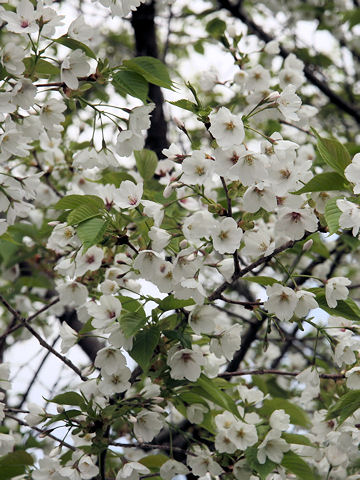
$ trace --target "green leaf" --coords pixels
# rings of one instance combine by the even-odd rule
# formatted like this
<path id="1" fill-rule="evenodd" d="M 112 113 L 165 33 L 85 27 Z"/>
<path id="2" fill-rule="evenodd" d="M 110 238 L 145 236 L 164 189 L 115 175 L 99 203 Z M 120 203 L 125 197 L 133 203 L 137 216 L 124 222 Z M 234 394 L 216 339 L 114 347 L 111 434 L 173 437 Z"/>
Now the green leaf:
<path id="1" fill-rule="evenodd" d="M 319 305 L 319 307 L 331 315 L 337 315 L 350 320 L 355 321 L 360 321 L 360 309 L 354 301 L 350 298 L 343 300 L 338 300 L 336 307 L 332 308 L 328 306 L 324 292 L 319 292 L 315 298 Z"/>
<path id="2" fill-rule="evenodd" d="M 327 416 L 327 420 L 338 417 L 340 417 L 339 419 L 340 423 L 342 423 L 357 410 L 360 406 L 360 390 L 351 390 L 344 395 L 339 399 L 335 405 L 330 408 Z"/>
<path id="3" fill-rule="evenodd" d="M 87 56 L 96 60 L 96 56 L 94 52 L 86 45 L 79 41 L 72 38 L 67 37 L 67 35 L 65 35 L 59 38 L 52 40 L 57 43 L 65 46 L 72 50 L 81 49 Z"/>
<path id="4" fill-rule="evenodd" d="M 140 99 L 144 103 L 146 103 L 148 96 L 149 85 L 145 78 L 141 75 L 133 71 L 125 70 L 119 70 L 114 74 L 112 79 L 112 83 L 115 89 L 118 93 L 124 97 L 128 94 L 132 96 Z"/>
<path id="5" fill-rule="evenodd" d="M 340 209 L 337 207 L 336 202 L 339 198 L 340 197 L 336 197 L 331 199 L 326 203 L 324 216 L 329 230 L 330 235 L 331 234 L 336 233 L 339 229 L 339 220 L 342 213 Z"/>
<path id="6" fill-rule="evenodd" d="M 108 226 L 108 222 L 96 217 L 91 219 L 84 221 L 78 225 L 77 230 L 77 234 L 84 245 L 85 249 L 89 248 L 92 246 L 101 242 Z"/>
<path id="7" fill-rule="evenodd" d="M 206 31 L 213 37 L 217 39 L 221 37 L 224 33 L 226 29 L 226 23 L 222 20 L 218 18 L 214 18 L 207 23 L 206 27 Z"/>
<path id="8" fill-rule="evenodd" d="M 193 113 L 197 114 L 198 110 L 198 106 L 194 103 L 186 99 L 181 99 L 177 101 L 173 101 L 169 102 L 169 103 L 182 109 L 187 110 Z"/>
<path id="9" fill-rule="evenodd" d="M 177 299 L 172 295 L 169 295 L 163 299 L 159 302 L 158 306 L 162 311 L 166 311 L 178 309 L 183 308 L 187 306 L 195 304 L 194 300 L 190 299 L 185 300 Z"/>
<path id="10" fill-rule="evenodd" d="M 344 171 L 347 166 L 351 163 L 351 158 L 348 152 L 344 146 L 338 141 L 334 139 L 329 139 L 321 137 L 317 132 L 313 129 L 318 141 L 317 143 L 317 147 L 322 158 L 331 168 L 337 172 L 342 176 L 344 176 Z"/>
<path id="11" fill-rule="evenodd" d="M 41 58 L 37 59 L 35 64 L 35 58 L 33 55 L 32 57 L 28 57 L 23 60 L 27 71 L 37 75 L 39 77 L 45 77 L 55 75 L 60 75 L 60 68 L 45 60 Z"/>
<path id="12" fill-rule="evenodd" d="M 90 204 L 99 208 L 104 208 L 104 203 L 101 198 L 94 195 L 69 195 L 60 199 L 52 208 L 60 210 L 68 210 L 68 209 L 72 210 L 82 205 L 86 205 Z"/>
<path id="13" fill-rule="evenodd" d="M 117 172 L 109 171 L 102 174 L 101 183 L 106 184 L 111 184 L 116 185 L 117 189 L 124 180 L 129 180 L 133 182 L 134 183 L 136 183 L 136 181 L 133 176 L 132 176 L 126 172 Z"/>
<path id="14" fill-rule="evenodd" d="M 135 337 L 132 350 L 129 352 L 132 357 L 140 366 L 145 372 L 148 370 L 152 356 L 157 345 L 160 337 L 160 332 L 157 326 L 153 326 L 140 331 Z"/>
<path id="15" fill-rule="evenodd" d="M 169 457 L 163 454 L 156 454 L 154 455 L 149 455 L 139 460 L 139 464 L 140 463 L 150 469 L 153 473 L 158 472 L 160 468 L 165 462 L 169 460 Z"/>
<path id="16" fill-rule="evenodd" d="M 349 26 L 351 30 L 352 28 L 360 23 L 360 8 L 354 8 L 356 9 L 349 10 L 345 12 L 344 13 L 344 20 L 349 22 Z"/>
<path id="17" fill-rule="evenodd" d="M 17 450 L 8 454 L 0 458 L 0 480 L 6 480 L 22 474 L 24 473 L 27 465 L 33 465 L 34 461 L 32 456 L 24 450 Z"/>
<path id="18" fill-rule="evenodd" d="M 167 68 L 164 63 L 157 59 L 153 57 L 145 56 L 140 56 L 132 59 L 123 61 L 123 65 L 132 71 L 136 72 L 144 78 L 149 82 L 156 85 L 172 90 L 173 83 L 170 78 Z"/>
<path id="19" fill-rule="evenodd" d="M 248 281 L 259 284 L 263 286 L 266 286 L 270 285 L 270 286 L 276 283 L 278 283 L 280 282 L 272 277 L 262 276 L 250 277 L 246 277 L 246 276 L 241 279 Z"/>
<path id="20" fill-rule="evenodd" d="M 156 153 L 152 151 L 147 149 L 142 149 L 144 150 L 134 152 L 136 163 L 137 168 L 141 176 L 144 180 L 148 180 L 152 178 L 158 164 L 158 159 Z"/>
<path id="21" fill-rule="evenodd" d="M 100 215 L 100 211 L 98 207 L 94 205 L 90 204 L 83 204 L 78 207 L 69 213 L 69 214 L 67 218 L 67 223 L 70 225 L 74 225 L 79 224 L 84 221 L 94 217 L 96 217 Z"/>
<path id="22" fill-rule="evenodd" d="M 192 344 L 191 343 L 191 338 L 188 334 L 186 335 L 183 333 L 177 330 L 164 330 L 163 333 L 168 339 L 172 340 L 176 340 L 180 342 L 183 347 L 183 348 L 187 348 L 191 349 Z"/>
<path id="23" fill-rule="evenodd" d="M 136 334 L 146 323 L 147 319 L 144 311 L 140 312 L 139 310 L 134 312 L 128 312 L 121 315 L 120 320 L 120 325 L 125 337 L 130 337 Z"/>
<path id="24" fill-rule="evenodd" d="M 314 445 L 305 435 L 282 432 L 282 437 L 287 443 L 292 444 L 297 444 L 309 446 L 314 446 Z"/>
<path id="25" fill-rule="evenodd" d="M 50 402 L 62 405 L 68 405 L 77 406 L 81 407 L 84 406 L 84 401 L 83 397 L 79 394 L 75 392 L 67 392 L 55 396 L 53 399 L 49 400 Z"/>
<path id="26" fill-rule="evenodd" d="M 287 470 L 295 474 L 299 478 L 305 480 L 315 480 L 318 478 L 313 471 L 305 461 L 298 455 L 291 451 L 287 451 L 284 455 L 281 465 Z"/>
<path id="27" fill-rule="evenodd" d="M 196 382 L 196 385 L 200 387 L 200 395 L 210 400 L 220 406 L 226 410 L 230 411 L 235 417 L 239 417 L 239 412 L 235 403 L 231 397 L 219 388 L 216 385 L 214 379 L 211 379 L 202 374 L 201 375 Z"/>
<path id="28" fill-rule="evenodd" d="M 255 470 L 259 475 L 262 480 L 265 480 L 268 475 L 273 471 L 276 466 L 276 464 L 268 459 L 266 461 L 264 464 L 260 464 L 257 459 L 258 448 L 256 446 L 250 447 L 246 449 L 245 454 L 246 459 L 251 469 Z"/>
<path id="29" fill-rule="evenodd" d="M 283 398 L 265 399 L 263 405 L 259 410 L 259 413 L 265 418 L 269 418 L 274 410 L 283 409 L 290 417 L 290 422 L 295 425 L 298 425 L 304 427 L 309 427 L 309 421 L 305 411 L 299 406 Z"/>
<path id="30" fill-rule="evenodd" d="M 325 172 L 319 174 L 315 176 L 300 189 L 292 193 L 296 194 L 300 194 L 309 192 L 338 191 L 345 190 L 348 185 L 348 183 L 343 176 L 335 172 Z"/>

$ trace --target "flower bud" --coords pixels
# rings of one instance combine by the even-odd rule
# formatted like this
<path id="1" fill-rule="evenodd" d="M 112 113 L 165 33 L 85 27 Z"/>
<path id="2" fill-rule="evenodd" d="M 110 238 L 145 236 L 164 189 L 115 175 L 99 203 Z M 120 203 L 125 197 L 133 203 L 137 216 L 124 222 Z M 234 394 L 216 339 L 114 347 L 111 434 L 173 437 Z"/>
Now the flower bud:
<path id="1" fill-rule="evenodd" d="M 303 246 L 303 251 L 305 252 L 310 250 L 313 244 L 313 239 L 310 239 L 306 241 Z"/>

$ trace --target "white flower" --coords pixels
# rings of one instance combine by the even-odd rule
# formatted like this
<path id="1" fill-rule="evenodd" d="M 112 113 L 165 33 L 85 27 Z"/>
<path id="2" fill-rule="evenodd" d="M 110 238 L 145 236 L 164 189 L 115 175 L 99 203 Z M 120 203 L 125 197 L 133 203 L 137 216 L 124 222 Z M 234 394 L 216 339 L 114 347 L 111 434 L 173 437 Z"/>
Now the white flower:
<path id="1" fill-rule="evenodd" d="M 243 240 L 245 245 L 241 251 L 241 255 L 244 255 L 250 257 L 250 259 L 254 260 L 259 257 L 264 255 L 265 256 L 270 255 L 273 251 L 275 247 L 274 241 L 272 240 L 270 232 L 266 227 L 261 226 L 257 231 L 251 230 L 246 231 L 243 237 Z"/>
<path id="2" fill-rule="evenodd" d="M 11 452 L 13 449 L 15 445 L 15 441 L 12 435 L 1 433 L 0 434 L 0 456 L 4 456 Z"/>
<path id="3" fill-rule="evenodd" d="M 339 226 L 344 229 L 348 228 L 352 228 L 352 232 L 353 236 L 358 235 L 360 227 L 360 206 L 356 204 L 345 199 L 340 199 L 336 201 L 337 207 L 341 210 L 342 214 L 340 215 L 339 222 Z"/>
<path id="4" fill-rule="evenodd" d="M 128 462 L 123 466 L 116 476 L 116 480 L 139 480 L 140 475 L 145 475 L 150 473 L 149 469 L 143 465 L 137 462 Z"/>
<path id="5" fill-rule="evenodd" d="M 1 58 L 3 64 L 8 73 L 15 75 L 20 75 L 24 72 L 25 68 L 23 61 L 24 57 L 24 49 L 21 47 L 11 42 L 7 42 L 4 46 L 2 51 Z"/>
<path id="6" fill-rule="evenodd" d="M 288 429 L 289 428 L 290 420 L 290 416 L 282 409 L 278 409 L 280 410 L 274 410 L 271 415 L 269 421 L 271 428 L 283 431 Z"/>
<path id="7" fill-rule="evenodd" d="M 64 321 L 61 325 L 60 327 L 61 345 L 61 352 L 66 354 L 68 350 L 77 343 L 78 339 L 78 335 L 76 331 L 73 329 Z"/>
<path id="8" fill-rule="evenodd" d="M 231 158 L 234 164 L 229 171 L 232 179 L 240 180 L 243 185 L 249 186 L 266 178 L 267 159 L 265 155 L 247 149 L 243 146 L 240 146 L 235 153 L 237 158 L 235 162 L 235 157 Z"/>
<path id="9" fill-rule="evenodd" d="M 84 275 L 87 271 L 95 271 L 99 269 L 101 265 L 104 255 L 103 249 L 94 245 L 94 246 L 90 247 L 84 254 L 84 249 L 78 252 L 75 260 L 76 268 L 75 272 L 76 276 L 80 276 Z"/>
<path id="10" fill-rule="evenodd" d="M 125 17 L 132 11 L 136 10 L 137 8 L 144 0 L 100 0 L 100 3 L 105 7 L 110 8 L 112 15 L 115 16 Z"/>
<path id="11" fill-rule="evenodd" d="M 15 33 L 24 34 L 28 34 L 37 32 L 38 26 L 36 22 L 37 18 L 37 13 L 34 9 L 33 4 L 28 0 L 21 0 L 17 7 L 16 13 L 11 11 L 4 10 L 0 11 L 0 18 L 7 23 L 6 27 L 8 31 Z"/>
<path id="12" fill-rule="evenodd" d="M 99 300 L 100 305 L 94 302 L 88 303 L 86 306 L 88 312 L 93 318 L 92 325 L 96 328 L 105 328 L 113 323 L 120 315 L 122 307 L 120 302 L 117 298 L 110 295 L 102 295 Z"/>
<path id="13" fill-rule="evenodd" d="M 302 402 L 306 404 L 308 402 L 319 395 L 320 391 L 320 380 L 319 375 L 316 369 L 317 368 L 309 367 L 303 371 L 296 376 L 296 380 L 300 382 L 305 384 L 306 388 L 302 391 L 301 398 Z"/>
<path id="14" fill-rule="evenodd" d="M 202 423 L 202 422 L 204 418 L 204 414 L 208 412 L 209 410 L 205 405 L 198 403 L 194 403 L 190 405 L 189 405 L 186 410 L 186 415 L 188 419 L 191 423 L 198 424 Z"/>
<path id="15" fill-rule="evenodd" d="M 61 285 L 57 286 L 57 290 L 59 294 L 60 302 L 62 304 L 70 306 L 80 306 L 84 304 L 88 296 L 88 292 L 87 288 L 83 285 L 79 283 L 74 281 L 75 282 L 71 282 Z"/>
<path id="16" fill-rule="evenodd" d="M 283 321 L 290 320 L 293 315 L 298 302 L 298 298 L 293 290 L 280 284 L 279 282 L 275 284 L 267 287 L 266 292 L 268 296 L 268 300 L 264 304 L 264 308 L 270 313 L 274 313 L 279 319 Z"/>
<path id="17" fill-rule="evenodd" d="M 202 333 L 209 334 L 213 333 L 215 329 L 215 320 L 217 313 L 216 309 L 210 305 L 196 307 L 192 310 L 189 316 L 189 324 L 195 333 L 200 334 Z"/>
<path id="18" fill-rule="evenodd" d="M 90 67 L 87 61 L 86 56 L 84 52 L 80 50 L 73 50 L 69 55 L 65 57 L 61 65 L 61 81 L 65 83 L 70 89 L 76 90 L 79 85 L 78 77 L 88 75 Z"/>
<path id="19" fill-rule="evenodd" d="M 242 229 L 238 227 L 236 221 L 231 217 L 226 217 L 221 220 L 213 224 L 211 235 L 213 242 L 214 247 L 220 254 L 229 253 L 234 253 L 240 246 L 240 244 L 243 233 Z"/>
<path id="20" fill-rule="evenodd" d="M 81 478 L 85 480 L 91 479 L 95 477 L 99 472 L 99 468 L 94 464 L 90 456 L 89 455 L 85 455 L 80 458 L 80 459 L 77 467 L 80 473 Z"/>
<path id="21" fill-rule="evenodd" d="M 297 240 L 301 239 L 306 231 L 312 232 L 317 231 L 318 219 L 310 208 L 303 208 L 297 209 L 293 208 L 283 207 L 279 212 L 278 220 L 275 227 L 277 231 L 282 233 L 293 240 Z"/>
<path id="22" fill-rule="evenodd" d="M 130 388 L 130 384 L 128 380 L 130 379 L 131 373 L 130 369 L 125 366 L 121 368 L 117 368 L 116 372 L 109 375 L 105 373 L 107 372 L 102 372 L 102 376 L 103 378 L 99 385 L 100 390 L 102 394 L 108 395 L 112 395 L 116 393 L 124 392 Z"/>
<path id="23" fill-rule="evenodd" d="M 204 445 L 202 449 L 199 445 L 195 445 L 192 449 L 194 455 L 187 455 L 186 461 L 192 470 L 193 474 L 200 477 L 204 477 L 209 472 L 213 476 L 217 476 L 223 473 L 223 469 L 218 463 L 214 461 L 208 448 Z"/>
<path id="24" fill-rule="evenodd" d="M 134 424 L 134 433 L 137 438 L 145 442 L 149 442 L 159 433 L 162 428 L 164 424 L 164 419 L 159 413 L 143 410 L 136 416 L 136 421 Z"/>
<path id="25" fill-rule="evenodd" d="M 245 137 L 245 132 L 241 115 L 233 115 L 226 107 L 222 107 L 216 112 L 212 112 L 210 115 L 210 121 L 211 125 L 209 130 L 216 140 L 219 146 L 223 148 L 230 148 L 236 145 L 241 145 Z"/>
<path id="26" fill-rule="evenodd" d="M 94 35 L 94 28 L 91 26 L 85 23 L 83 16 L 78 16 L 69 26 L 68 31 L 68 35 L 72 38 L 81 42 L 88 44 Z"/>
<path id="27" fill-rule="evenodd" d="M 120 350 L 110 347 L 105 347 L 98 351 L 96 355 L 96 358 L 94 363 L 96 367 L 101 368 L 102 373 L 109 375 L 115 373 L 119 370 L 125 369 L 126 365 L 126 357 L 122 354 Z"/>
<path id="28" fill-rule="evenodd" d="M 171 369 L 170 374 L 171 377 L 178 380 L 186 378 L 190 381 L 195 382 L 199 377 L 201 373 L 201 365 L 204 365 L 204 361 L 203 356 L 200 352 L 196 352 L 190 349 L 181 349 L 172 355 L 168 357 L 167 362 Z"/>
<path id="29" fill-rule="evenodd" d="M 360 191 L 360 153 L 357 153 L 353 158 L 351 163 L 346 167 L 344 172 L 345 176 L 350 182 L 355 184 L 354 189 L 354 193 L 359 195 Z"/>
<path id="30" fill-rule="evenodd" d="M 171 238 L 171 234 L 170 234 L 165 230 L 155 226 L 152 226 L 148 234 L 152 242 L 151 243 L 153 250 L 160 252 L 169 244 Z"/>
<path id="31" fill-rule="evenodd" d="M 346 379 L 346 384 L 349 389 L 356 389 L 354 390 L 360 389 L 360 367 L 358 366 L 359 367 L 354 367 L 346 372 L 345 377 L 346 375 L 347 381 Z"/>
<path id="32" fill-rule="evenodd" d="M 265 69 L 262 65 L 259 64 L 254 67 L 246 71 L 248 75 L 247 78 L 246 85 L 247 89 L 251 91 L 262 92 L 266 91 L 269 87 L 271 78 L 269 71 Z"/>
<path id="33" fill-rule="evenodd" d="M 242 328 L 239 324 L 235 324 L 230 328 L 216 337 L 211 339 L 210 344 L 210 351 L 213 352 L 220 359 L 223 355 L 229 361 L 231 361 L 235 352 L 240 348 L 241 342 L 241 332 Z"/>
<path id="34" fill-rule="evenodd" d="M 263 441 L 258 448 L 257 458 L 260 464 L 264 464 L 267 458 L 276 463 L 280 463 L 282 460 L 284 452 L 287 452 L 290 448 L 290 447 L 285 440 L 281 438 L 281 431 L 273 429 L 268 432 Z"/>
<path id="35" fill-rule="evenodd" d="M 294 314 L 300 318 L 306 316 L 312 308 L 313 309 L 318 308 L 318 304 L 314 297 L 315 297 L 315 293 L 304 290 L 300 290 L 295 292 L 298 299 L 298 302 L 294 312 Z"/>
<path id="36" fill-rule="evenodd" d="M 275 210 L 277 206 L 277 202 L 275 190 L 277 190 L 269 183 L 264 181 L 260 181 L 249 187 L 245 193 L 243 199 L 243 207 L 246 212 L 254 213 L 255 212 L 262 208 L 269 212 Z"/>
<path id="37" fill-rule="evenodd" d="M 237 449 L 244 450 L 249 447 L 253 445 L 258 441 L 258 437 L 255 425 L 251 425 L 241 421 L 235 421 L 229 430 L 229 437 L 231 441 L 235 444 Z"/>
<path id="38" fill-rule="evenodd" d="M 203 151 L 195 150 L 189 157 L 185 158 L 182 164 L 182 168 L 183 174 L 181 180 L 183 183 L 193 185 L 193 184 L 202 185 L 209 179 L 213 171 L 214 163 Z"/>
<path id="39" fill-rule="evenodd" d="M 297 121 L 300 119 L 296 113 L 301 107 L 301 99 L 295 93 L 296 89 L 295 86 L 291 84 L 285 87 L 285 88 L 278 98 L 276 102 L 278 108 L 285 118 L 289 120 Z"/>
<path id="40" fill-rule="evenodd" d="M 171 459 L 162 464 L 160 468 L 160 475 L 163 480 L 171 480 L 174 476 L 181 475 L 186 475 L 189 473 L 189 469 L 182 463 L 172 459 Z"/>
<path id="41" fill-rule="evenodd" d="M 126 180 L 121 183 L 119 188 L 116 191 L 114 196 L 115 206 L 116 206 L 122 209 L 133 209 L 137 207 L 140 203 L 143 192 L 143 183 L 141 182 L 137 184 L 129 180 Z"/>
<path id="42" fill-rule="evenodd" d="M 40 424 L 42 422 L 46 419 L 46 414 L 45 410 L 36 404 L 29 402 L 28 401 L 27 408 L 29 412 L 24 418 L 25 421 L 28 425 L 33 426 Z"/>
<path id="43" fill-rule="evenodd" d="M 144 146 L 145 140 L 144 135 L 140 132 L 135 132 L 131 130 L 123 130 L 118 134 L 115 147 L 116 153 L 121 156 L 128 157 L 135 151 L 141 150 Z"/>
<path id="44" fill-rule="evenodd" d="M 349 291 L 347 287 L 352 282 L 348 278 L 342 277 L 333 277 L 326 282 L 325 288 L 325 292 L 326 300 L 330 308 L 335 308 L 338 300 L 344 300 L 348 297 Z"/>
<path id="45" fill-rule="evenodd" d="M 60 463 L 57 459 L 46 457 L 39 459 L 38 463 L 40 468 L 31 472 L 33 480 L 61 480 L 66 478 L 62 477 L 59 472 L 61 467 Z"/>

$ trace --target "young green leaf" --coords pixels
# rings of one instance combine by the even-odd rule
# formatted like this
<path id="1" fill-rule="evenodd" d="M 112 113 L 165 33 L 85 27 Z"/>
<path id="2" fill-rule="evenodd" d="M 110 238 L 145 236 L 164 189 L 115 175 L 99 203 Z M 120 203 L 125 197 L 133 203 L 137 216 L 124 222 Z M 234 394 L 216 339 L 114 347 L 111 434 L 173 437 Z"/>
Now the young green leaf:
<path id="1" fill-rule="evenodd" d="M 128 60 L 124 60 L 123 63 L 124 67 L 139 74 L 150 83 L 169 89 L 173 90 L 173 83 L 169 75 L 167 68 L 163 62 L 156 58 L 147 56 L 141 56 Z"/>
<path id="2" fill-rule="evenodd" d="M 313 471 L 307 463 L 298 455 L 291 451 L 287 451 L 284 455 L 281 465 L 287 470 L 295 474 L 299 479 L 306 480 L 316 480 L 320 477 L 316 476 Z"/>
<path id="3" fill-rule="evenodd" d="M 329 233 L 332 234 L 337 232 L 339 228 L 339 220 L 342 213 L 340 209 L 336 206 L 336 201 L 340 198 L 338 197 L 330 199 L 327 203 L 326 203 L 324 216 L 329 230 Z"/>
<path id="4" fill-rule="evenodd" d="M 91 246 L 101 242 L 106 231 L 108 223 L 100 218 L 96 217 L 88 220 L 84 221 L 78 225 L 77 229 L 77 233 L 85 248 L 86 249 L 90 248 Z"/>
<path id="5" fill-rule="evenodd" d="M 134 154 L 137 168 L 141 176 L 144 180 L 148 180 L 152 178 L 158 164 L 158 159 L 156 153 L 148 149 L 144 149 L 139 151 L 135 151 Z"/>
<path id="6" fill-rule="evenodd" d="M 83 204 L 85 205 L 81 205 L 69 213 L 68 217 L 67 218 L 67 223 L 70 225 L 74 225 L 79 224 L 84 221 L 94 217 L 96 217 L 100 215 L 100 211 L 98 207 L 94 205 L 90 204 Z"/>
<path id="7" fill-rule="evenodd" d="M 120 325 L 125 337 L 130 337 L 136 334 L 145 324 L 147 320 L 145 313 L 142 308 L 142 311 L 128 312 L 123 313 L 120 318 Z"/>
<path id="8" fill-rule="evenodd" d="M 72 210 L 84 204 L 86 205 L 90 204 L 99 208 L 104 208 L 104 203 L 102 199 L 94 195 L 67 195 L 59 200 L 52 208 L 59 210 L 68 210 L 68 209 Z"/>
<path id="9" fill-rule="evenodd" d="M 341 397 L 335 405 L 330 408 L 328 414 L 326 418 L 329 420 L 335 418 L 340 417 L 339 420 L 341 424 L 356 411 L 360 406 L 360 390 L 351 390 Z"/>
<path id="10" fill-rule="evenodd" d="M 88 46 L 81 42 L 72 38 L 68 37 L 67 35 L 63 35 L 63 36 L 53 40 L 53 41 L 57 43 L 65 46 L 72 50 L 76 50 L 79 49 L 83 51 L 87 56 L 91 58 L 96 59 L 96 55 L 95 54 Z"/>
<path id="11" fill-rule="evenodd" d="M 139 364 L 142 369 L 146 372 L 149 368 L 151 359 L 154 353 L 155 348 L 157 345 L 160 337 L 160 333 L 159 329 L 155 326 L 149 327 L 139 332 L 135 337 L 132 350 L 129 352 L 133 359 Z"/>
<path id="12" fill-rule="evenodd" d="M 344 146 L 338 141 L 334 139 L 323 138 L 313 129 L 318 141 L 317 143 L 317 147 L 322 158 L 330 167 L 344 177 L 344 171 L 347 166 L 351 163 L 351 158 L 348 152 Z"/>
<path id="13" fill-rule="evenodd" d="M 315 176 L 300 189 L 292 193 L 299 194 L 311 192 L 341 191 L 346 189 L 349 184 L 342 175 L 335 172 L 325 172 L 319 174 Z"/>
<path id="14" fill-rule="evenodd" d="M 128 94 L 132 96 L 140 99 L 144 103 L 146 103 L 148 96 L 149 85 L 145 78 L 140 74 L 130 70 L 121 69 L 114 74 L 112 79 L 112 83 L 115 89 L 120 95 L 125 96 Z"/>

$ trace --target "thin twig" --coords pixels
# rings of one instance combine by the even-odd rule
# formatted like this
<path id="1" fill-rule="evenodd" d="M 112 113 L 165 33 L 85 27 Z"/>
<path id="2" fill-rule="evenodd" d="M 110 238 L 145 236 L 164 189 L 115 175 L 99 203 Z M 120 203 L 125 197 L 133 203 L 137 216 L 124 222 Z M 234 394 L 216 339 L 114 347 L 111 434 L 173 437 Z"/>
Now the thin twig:
<path id="1" fill-rule="evenodd" d="M 36 431 L 45 437 L 46 436 L 51 438 L 56 441 L 61 445 L 66 447 L 72 450 L 72 451 L 76 451 L 76 448 L 63 440 L 53 435 L 50 431 L 44 430 L 38 427 L 29 425 L 24 421 L 17 418 L 16 416 L 10 415 L 6 412 L 6 417 L 13 419 L 21 425 L 29 428 Z"/>
<path id="2" fill-rule="evenodd" d="M 294 377 L 300 374 L 302 372 L 291 372 L 274 369 L 255 369 L 251 370 L 240 370 L 232 372 L 225 372 L 218 375 L 218 377 L 225 378 L 237 376 L 254 375 L 265 375 L 270 374 L 277 375 L 290 376 Z M 335 381 L 341 379 L 345 378 L 345 374 L 332 374 L 320 373 L 318 377 L 325 379 L 330 379 Z"/>

